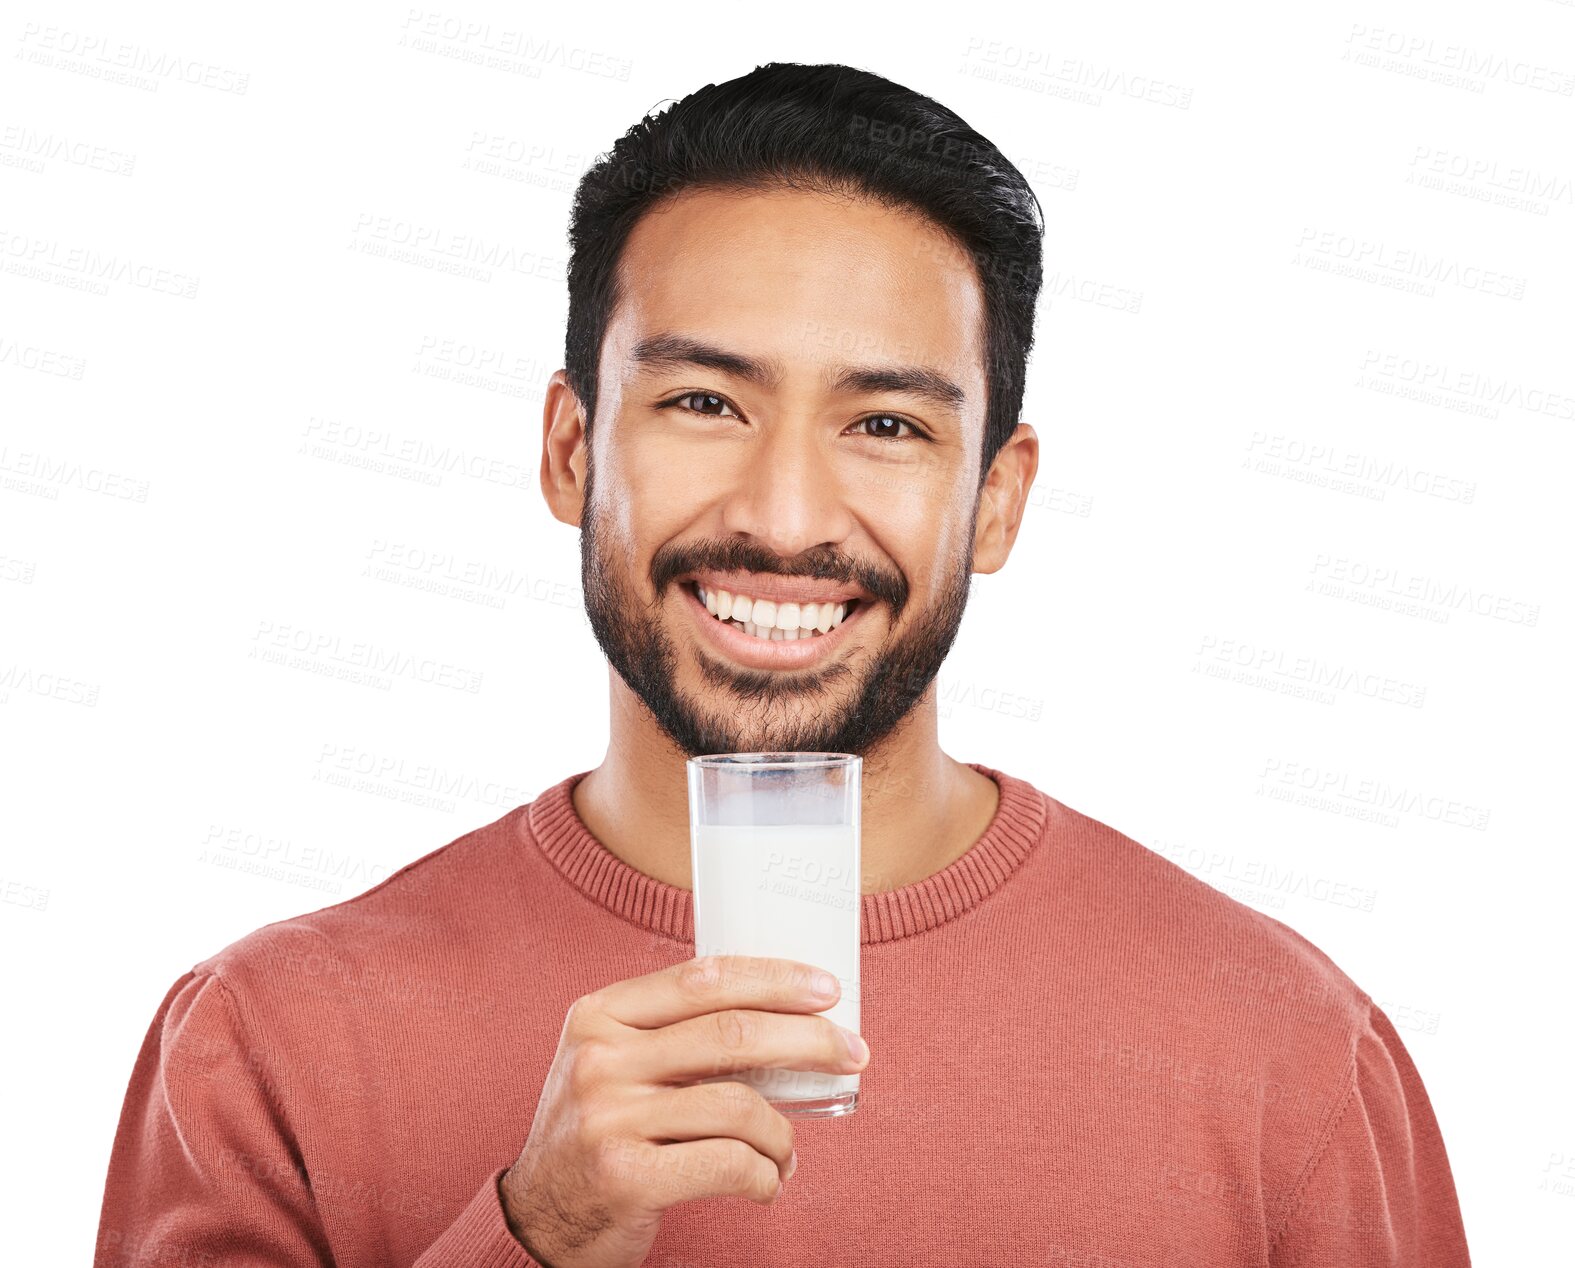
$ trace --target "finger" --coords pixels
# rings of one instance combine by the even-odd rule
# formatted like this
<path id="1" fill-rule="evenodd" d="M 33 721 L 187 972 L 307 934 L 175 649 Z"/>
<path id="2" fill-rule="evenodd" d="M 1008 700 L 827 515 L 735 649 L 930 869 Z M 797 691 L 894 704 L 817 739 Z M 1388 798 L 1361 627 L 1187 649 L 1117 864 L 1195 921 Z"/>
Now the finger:
<path id="1" fill-rule="evenodd" d="M 763 1205 L 771 1205 L 781 1188 L 777 1163 L 740 1140 L 725 1137 L 655 1146 L 644 1187 L 649 1200 L 663 1210 L 678 1203 L 705 1197 L 740 1196 Z"/>
<path id="2" fill-rule="evenodd" d="M 861 1070 L 866 1062 L 862 1054 L 856 1059 L 848 1041 L 856 1036 L 824 1017 L 741 1009 L 728 1009 L 637 1034 L 619 1048 L 619 1062 L 621 1075 L 636 1082 L 661 1083 L 725 1074 L 762 1067 L 845 1074 Z"/>
<path id="3" fill-rule="evenodd" d="M 794 1126 L 756 1090 L 740 1082 L 728 1081 L 680 1088 L 666 1088 L 636 1102 L 633 1109 L 639 1117 L 633 1131 L 656 1145 L 720 1137 L 739 1139 L 776 1163 L 780 1175 L 785 1179 L 794 1151 Z"/>
<path id="4" fill-rule="evenodd" d="M 781 958 L 737 956 L 702 956 L 638 977 L 613 983 L 593 993 L 589 1000 L 606 1016 L 631 1027 L 650 1030 L 726 1008 L 748 1007 L 811 1013 L 826 1008 L 840 996 L 840 985 L 829 994 L 819 994 L 815 986 L 822 971 L 816 966 Z M 832 984 L 836 977 L 826 974 Z"/>

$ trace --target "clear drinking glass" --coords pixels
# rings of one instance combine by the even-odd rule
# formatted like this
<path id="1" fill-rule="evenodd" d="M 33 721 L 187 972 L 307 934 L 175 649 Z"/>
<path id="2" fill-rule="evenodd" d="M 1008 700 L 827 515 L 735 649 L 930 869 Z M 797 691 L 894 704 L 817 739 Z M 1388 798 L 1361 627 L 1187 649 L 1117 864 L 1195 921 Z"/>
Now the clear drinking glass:
<path id="1" fill-rule="evenodd" d="M 784 752 L 706 755 L 687 761 L 693 871 L 696 955 L 721 954 L 787 958 L 825 969 L 839 980 L 842 991 L 836 1003 L 819 1014 L 854 1032 L 859 1032 L 861 757 L 842 753 Z M 859 1075 L 759 1067 L 715 1076 L 699 1082 L 740 1081 L 753 1086 L 784 1115 L 829 1117 L 853 1113 L 858 1101 Z"/>

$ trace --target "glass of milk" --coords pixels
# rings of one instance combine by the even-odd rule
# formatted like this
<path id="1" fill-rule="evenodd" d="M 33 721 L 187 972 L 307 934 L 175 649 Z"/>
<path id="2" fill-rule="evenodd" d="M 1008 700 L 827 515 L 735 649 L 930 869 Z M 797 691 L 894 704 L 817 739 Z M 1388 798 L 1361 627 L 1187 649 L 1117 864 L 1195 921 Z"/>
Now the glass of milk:
<path id="1" fill-rule="evenodd" d="M 861 757 L 840 752 L 724 753 L 687 760 L 693 872 L 696 956 L 716 954 L 787 958 L 826 970 L 839 980 L 842 991 L 836 1003 L 819 1014 L 854 1032 L 859 1032 Z M 858 1103 L 859 1075 L 759 1068 L 725 1073 L 699 1082 L 740 1081 L 753 1086 L 784 1115 L 829 1117 L 853 1113 Z"/>

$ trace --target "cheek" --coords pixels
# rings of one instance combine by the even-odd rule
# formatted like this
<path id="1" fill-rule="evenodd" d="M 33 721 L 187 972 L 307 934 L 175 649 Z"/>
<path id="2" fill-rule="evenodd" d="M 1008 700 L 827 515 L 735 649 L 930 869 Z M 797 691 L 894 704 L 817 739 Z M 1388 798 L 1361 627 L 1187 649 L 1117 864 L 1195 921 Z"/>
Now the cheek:
<path id="1" fill-rule="evenodd" d="M 717 492 L 717 482 L 703 474 L 692 452 L 670 440 L 651 439 L 630 443 L 616 455 L 613 477 L 605 491 L 605 510 L 609 523 L 616 524 L 633 559 L 649 559 L 658 547 L 693 530 Z M 601 481 L 601 468 L 598 464 L 597 479 Z"/>
<path id="2" fill-rule="evenodd" d="M 971 520 L 969 503 L 920 480 L 906 481 L 899 479 L 868 489 L 858 503 L 858 517 L 884 553 L 900 568 L 917 594 L 925 592 L 950 571 L 954 557 L 966 549 Z"/>

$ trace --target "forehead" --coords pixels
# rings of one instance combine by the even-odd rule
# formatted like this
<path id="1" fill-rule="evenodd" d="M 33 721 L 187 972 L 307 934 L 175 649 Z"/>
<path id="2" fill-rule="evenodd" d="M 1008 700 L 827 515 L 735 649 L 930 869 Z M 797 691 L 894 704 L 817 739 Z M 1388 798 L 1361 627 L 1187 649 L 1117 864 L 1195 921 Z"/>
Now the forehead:
<path id="1" fill-rule="evenodd" d="M 791 372 L 793 363 L 915 363 L 935 367 L 967 387 L 970 402 L 982 406 L 984 395 L 984 300 L 976 271 L 966 251 L 943 228 L 914 211 L 888 207 L 866 198 L 790 190 L 752 191 L 698 189 L 681 192 L 644 215 L 629 234 L 620 263 L 622 297 L 604 338 L 603 358 L 617 365 L 640 338 L 654 331 L 681 333 L 757 356 L 782 358 Z"/>

